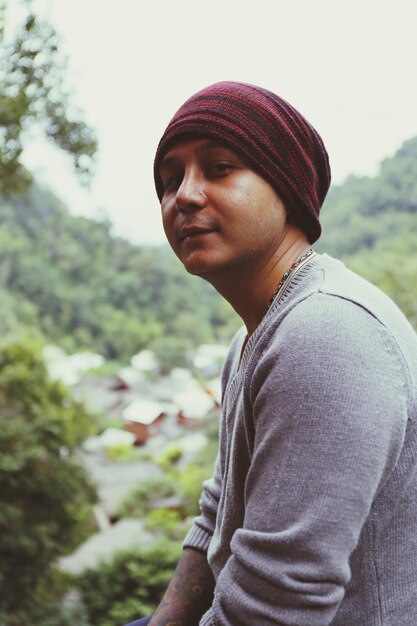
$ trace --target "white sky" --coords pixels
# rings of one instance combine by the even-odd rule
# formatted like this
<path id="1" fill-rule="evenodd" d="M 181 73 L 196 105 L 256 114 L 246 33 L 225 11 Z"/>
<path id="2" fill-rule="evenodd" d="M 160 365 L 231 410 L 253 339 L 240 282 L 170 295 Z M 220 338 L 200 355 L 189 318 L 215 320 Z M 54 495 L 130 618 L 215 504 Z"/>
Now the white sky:
<path id="1" fill-rule="evenodd" d="M 75 90 L 74 101 L 84 109 L 86 118 L 97 130 L 100 146 L 96 175 L 89 193 L 80 189 L 67 159 L 40 143 L 33 143 L 26 152 L 25 161 L 68 205 L 72 212 L 93 216 L 104 210 L 113 222 L 117 232 L 139 243 L 161 243 L 164 239 L 152 177 L 152 162 L 157 143 L 168 121 L 183 101 L 200 88 L 220 80 L 235 80 L 257 84 L 274 91 L 294 104 L 317 128 L 327 145 L 333 170 L 333 182 L 340 183 L 350 173 L 373 175 L 380 160 L 394 152 L 404 140 L 417 134 L 417 2 L 413 0 L 261 0 L 250 2 L 243 0 L 159 0 L 152 2 L 137 0 L 36 0 L 61 35 L 69 61 L 69 81 Z"/>

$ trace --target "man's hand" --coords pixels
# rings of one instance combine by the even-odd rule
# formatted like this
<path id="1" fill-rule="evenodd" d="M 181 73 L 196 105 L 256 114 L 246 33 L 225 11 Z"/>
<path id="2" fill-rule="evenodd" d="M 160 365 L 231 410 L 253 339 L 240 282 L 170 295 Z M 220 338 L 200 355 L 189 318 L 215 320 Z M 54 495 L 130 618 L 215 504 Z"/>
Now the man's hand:
<path id="1" fill-rule="evenodd" d="M 204 553 L 190 548 L 185 548 L 167 590 L 160 604 L 151 619 L 148 626 L 197 626 L 203 614 L 210 608 L 213 596 L 214 586 L 214 578 Z"/>

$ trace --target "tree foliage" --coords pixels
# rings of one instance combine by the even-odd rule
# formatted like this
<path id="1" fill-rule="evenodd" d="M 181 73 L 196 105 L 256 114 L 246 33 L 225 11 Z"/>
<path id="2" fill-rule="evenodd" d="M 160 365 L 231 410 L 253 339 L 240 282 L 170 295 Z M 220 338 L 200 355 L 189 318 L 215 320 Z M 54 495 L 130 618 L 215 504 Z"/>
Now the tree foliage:
<path id="1" fill-rule="evenodd" d="M 50 381 L 36 345 L 19 343 L 2 346 L 0 353 L 0 489 L 2 504 L 0 511 L 0 623 L 9 626 L 25 626 L 30 623 L 41 623 L 41 618 L 50 613 L 62 590 L 55 568 L 56 557 L 70 553 L 93 531 L 91 505 L 95 499 L 95 492 L 74 455 L 76 448 L 91 431 L 92 419 L 80 404 L 70 398 L 62 384 Z"/>
<path id="2" fill-rule="evenodd" d="M 23 167 L 21 160 L 25 136 L 30 128 L 39 128 L 48 139 L 59 148 L 71 156 L 76 170 L 83 181 L 87 182 L 90 178 L 93 158 L 97 148 L 97 143 L 94 133 L 82 119 L 82 114 L 73 106 L 68 89 L 65 84 L 65 63 L 60 52 L 60 43 L 54 28 L 47 22 L 38 18 L 29 7 L 25 19 L 16 32 L 11 33 L 8 28 L 7 15 L 8 3 L 3 0 L 0 4 L 0 191 L 5 192 L 14 191 L 28 186 L 31 179 L 29 172 Z"/>

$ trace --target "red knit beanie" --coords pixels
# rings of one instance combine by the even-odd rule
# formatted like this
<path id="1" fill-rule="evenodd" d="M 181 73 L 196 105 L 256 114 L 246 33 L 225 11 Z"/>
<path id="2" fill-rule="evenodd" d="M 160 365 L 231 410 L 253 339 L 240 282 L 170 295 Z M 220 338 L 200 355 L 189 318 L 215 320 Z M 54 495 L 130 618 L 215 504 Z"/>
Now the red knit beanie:
<path id="1" fill-rule="evenodd" d="M 330 184 L 330 167 L 327 153 L 321 138 L 316 131 L 296 109 L 277 95 L 257 86 L 234 82 L 221 82 L 210 86 L 195 94 L 182 105 L 168 125 L 158 145 L 154 165 L 154 176 L 157 193 L 160 200 L 163 194 L 163 185 L 159 174 L 161 160 L 166 152 L 178 141 L 196 136 L 213 137 L 244 155 L 249 165 L 273 187 L 283 201 L 290 219 L 295 224 L 306 234 L 311 243 L 317 240 L 321 233 L 319 213 Z"/>

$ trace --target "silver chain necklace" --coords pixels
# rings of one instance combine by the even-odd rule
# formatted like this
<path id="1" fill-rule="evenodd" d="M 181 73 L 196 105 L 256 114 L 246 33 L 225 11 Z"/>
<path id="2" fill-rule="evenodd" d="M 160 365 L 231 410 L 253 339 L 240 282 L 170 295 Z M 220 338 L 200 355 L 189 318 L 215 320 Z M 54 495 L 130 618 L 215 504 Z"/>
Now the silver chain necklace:
<path id="1" fill-rule="evenodd" d="M 314 250 L 311 247 L 307 252 L 297 259 L 291 266 L 284 274 L 281 279 L 277 287 L 271 297 L 268 303 L 267 310 L 269 309 L 280 290 L 283 286 L 287 279 L 293 274 L 295 269 L 297 269 L 300 265 L 304 261 L 314 254 L 315 254 Z"/>

